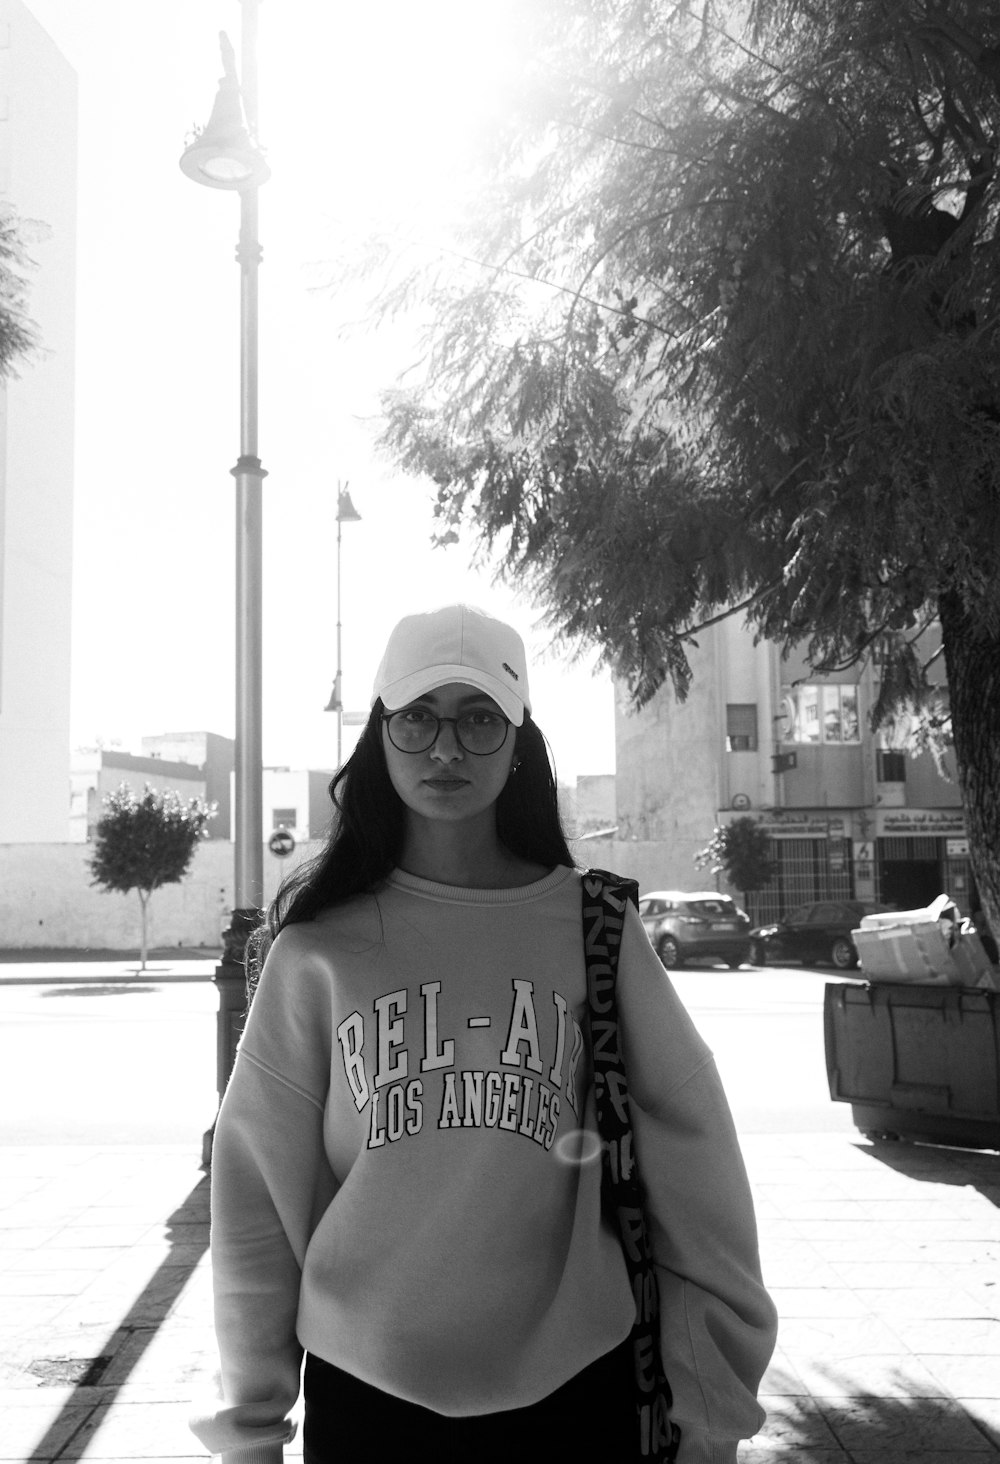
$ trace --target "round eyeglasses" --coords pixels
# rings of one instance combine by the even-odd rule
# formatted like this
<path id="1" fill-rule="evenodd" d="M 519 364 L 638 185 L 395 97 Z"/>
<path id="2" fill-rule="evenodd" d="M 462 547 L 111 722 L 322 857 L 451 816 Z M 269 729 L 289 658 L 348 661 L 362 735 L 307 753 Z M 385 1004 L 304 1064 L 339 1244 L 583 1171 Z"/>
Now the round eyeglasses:
<path id="1" fill-rule="evenodd" d="M 417 754 L 430 750 L 434 745 L 444 724 L 449 722 L 454 726 L 456 741 L 461 749 L 475 755 L 488 755 L 499 751 L 506 740 L 511 722 L 501 713 L 483 709 L 472 710 L 457 718 L 440 717 L 426 709 L 413 707 L 381 715 L 393 746 L 405 753 Z"/>

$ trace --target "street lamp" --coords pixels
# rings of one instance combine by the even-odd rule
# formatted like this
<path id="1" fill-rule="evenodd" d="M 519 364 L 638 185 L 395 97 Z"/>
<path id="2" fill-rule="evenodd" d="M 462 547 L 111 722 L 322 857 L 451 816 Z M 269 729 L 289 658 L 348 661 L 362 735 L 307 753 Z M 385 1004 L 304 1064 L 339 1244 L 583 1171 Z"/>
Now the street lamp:
<path id="1" fill-rule="evenodd" d="M 354 507 L 348 492 L 349 482 L 341 488 L 338 480 L 337 539 L 337 598 L 336 651 L 337 659 L 334 683 L 330 699 L 324 710 L 337 712 L 337 770 L 342 765 L 342 755 L 343 702 L 342 697 L 342 637 L 341 614 L 341 543 L 343 522 L 360 522 L 361 516 Z"/>
<path id="2" fill-rule="evenodd" d="M 237 76 L 235 54 L 225 33 L 220 36 L 224 72 L 208 124 L 187 147 L 179 163 L 186 176 L 205 186 L 239 192 L 240 228 L 236 257 L 241 271 L 240 324 L 240 455 L 232 473 L 236 481 L 236 694 L 234 904 L 215 978 L 220 997 L 217 1037 L 217 1075 L 220 1099 L 228 1082 L 245 1006 L 244 960 L 247 938 L 259 921 L 263 897 L 262 672 L 261 642 L 262 482 L 266 475 L 258 455 L 258 268 L 262 256 L 258 238 L 258 189 L 270 172 L 256 142 L 257 88 L 256 67 L 258 0 L 242 0 L 242 88 Z"/>

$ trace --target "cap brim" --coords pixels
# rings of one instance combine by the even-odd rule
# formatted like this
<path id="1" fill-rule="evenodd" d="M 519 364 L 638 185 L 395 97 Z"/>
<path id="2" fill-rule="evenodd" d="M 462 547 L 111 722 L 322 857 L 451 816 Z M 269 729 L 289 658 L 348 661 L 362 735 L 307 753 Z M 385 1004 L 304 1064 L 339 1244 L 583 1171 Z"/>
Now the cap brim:
<path id="1" fill-rule="evenodd" d="M 458 683 L 472 686 L 492 698 L 514 726 L 522 726 L 526 707 L 520 696 L 503 682 L 475 668 L 454 664 L 422 669 L 387 686 L 379 693 L 386 710 L 394 711 L 406 706 L 420 697 L 444 685 Z"/>

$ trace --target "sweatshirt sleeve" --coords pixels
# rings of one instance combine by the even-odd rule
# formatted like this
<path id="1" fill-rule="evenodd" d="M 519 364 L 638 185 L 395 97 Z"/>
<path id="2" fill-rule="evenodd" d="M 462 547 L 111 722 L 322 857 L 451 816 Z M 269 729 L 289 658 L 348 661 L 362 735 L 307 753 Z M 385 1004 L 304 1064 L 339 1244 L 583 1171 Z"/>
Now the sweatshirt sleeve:
<path id="1" fill-rule="evenodd" d="M 636 913 L 630 909 L 623 937 L 619 978 L 619 1008 L 637 1158 L 646 1195 L 653 1254 L 659 1283 L 664 1366 L 674 1399 L 672 1415 L 683 1431 L 678 1464 L 736 1464 L 738 1439 L 751 1437 L 765 1420 L 755 1395 L 776 1341 L 776 1311 L 762 1283 L 753 1201 L 730 1110 L 711 1053 L 702 1040 L 651 947 Z"/>
<path id="2" fill-rule="evenodd" d="M 328 1022 L 315 977 L 295 960 L 295 943 L 279 937 L 268 956 L 217 1121 L 213 1143 L 211 1252 L 221 1400 L 192 1419 L 192 1427 L 201 1442 L 227 1464 L 282 1464 L 283 1446 L 295 1433 L 289 1416 L 298 1398 L 302 1352 L 296 1333 L 301 1271 L 310 1234 L 337 1189 L 323 1145 L 324 1074 L 329 1074 Z"/>

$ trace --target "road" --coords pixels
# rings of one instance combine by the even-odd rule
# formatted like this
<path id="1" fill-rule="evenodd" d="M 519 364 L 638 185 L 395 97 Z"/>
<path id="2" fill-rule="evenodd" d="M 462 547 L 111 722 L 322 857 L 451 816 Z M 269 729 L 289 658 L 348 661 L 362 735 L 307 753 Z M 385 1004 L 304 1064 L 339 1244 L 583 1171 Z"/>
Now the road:
<path id="1" fill-rule="evenodd" d="M 826 1075 L 823 1027 L 823 999 L 826 983 L 844 979 L 831 969 L 824 972 L 796 968 L 778 969 L 743 968 L 732 973 L 727 967 L 689 967 L 672 973 L 672 980 L 702 1034 L 714 1053 L 740 1133 L 778 1133 L 854 1132 L 849 1104 L 831 1102 Z"/>
<path id="2" fill-rule="evenodd" d="M 0 986 L 0 1145 L 197 1143 L 215 1114 L 215 1017 L 218 997 L 210 981 L 157 985 L 154 977 L 114 986 Z M 822 1020 L 823 987 L 836 973 L 700 966 L 675 972 L 674 984 L 715 1054 L 741 1133 L 852 1131 L 850 1107 L 830 1101 L 826 1082 Z"/>

